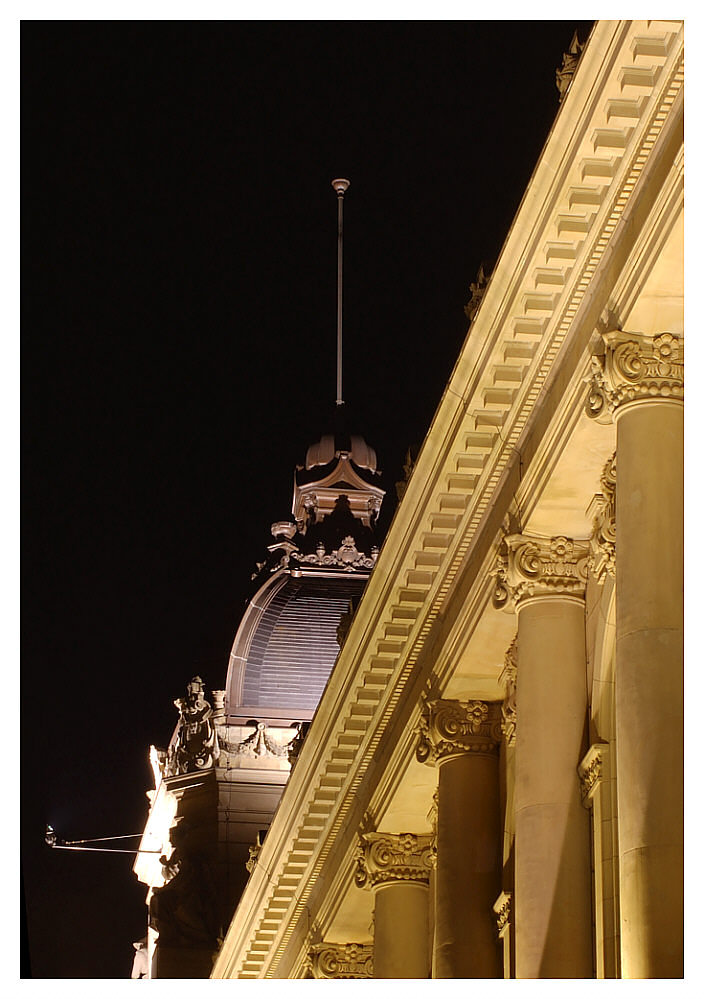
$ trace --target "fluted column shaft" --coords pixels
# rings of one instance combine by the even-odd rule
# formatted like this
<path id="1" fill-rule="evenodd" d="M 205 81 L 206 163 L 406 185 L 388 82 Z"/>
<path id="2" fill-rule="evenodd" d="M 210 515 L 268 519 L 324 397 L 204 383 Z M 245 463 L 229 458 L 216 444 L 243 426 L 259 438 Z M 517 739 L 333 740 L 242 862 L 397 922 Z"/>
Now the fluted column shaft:
<path id="1" fill-rule="evenodd" d="M 429 876 L 431 868 L 431 837 L 411 834 L 393 834 L 369 833 L 361 836 L 357 865 L 356 882 L 358 886 L 371 888 L 374 893 L 374 926 L 373 965 L 375 978 L 409 979 L 429 977 Z"/>
<path id="2" fill-rule="evenodd" d="M 499 741 L 501 737 L 500 705 L 483 702 L 435 701 L 427 705 L 418 753 L 419 759 L 439 766 L 437 825 L 437 843 L 433 978 L 502 978 L 502 954 L 493 906 L 501 888 L 501 856 L 502 850 L 499 784 Z"/>
<path id="3" fill-rule="evenodd" d="M 516 602 L 518 617 L 515 768 L 515 926 L 517 978 L 593 978 L 593 959 L 589 817 L 582 805 L 577 768 L 586 748 L 587 709 L 584 590 L 588 546 L 562 537 L 546 540 L 514 535 L 506 539 L 508 554 L 507 582 Z"/>
<path id="4" fill-rule="evenodd" d="M 619 837 L 622 973 L 625 978 L 677 978 L 683 975 L 683 381 L 682 342 L 669 333 L 653 337 L 613 330 L 603 336 L 605 354 L 596 359 L 598 397 L 610 408 L 617 427 L 616 536 L 616 748 Z"/>

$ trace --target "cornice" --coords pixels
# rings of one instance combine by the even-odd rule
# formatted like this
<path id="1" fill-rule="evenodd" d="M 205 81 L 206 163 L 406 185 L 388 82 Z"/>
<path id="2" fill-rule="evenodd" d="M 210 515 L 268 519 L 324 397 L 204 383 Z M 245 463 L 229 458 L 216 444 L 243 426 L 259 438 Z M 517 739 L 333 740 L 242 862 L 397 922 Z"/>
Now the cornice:
<path id="1" fill-rule="evenodd" d="M 587 342 L 590 331 L 579 325 L 584 308 L 604 308 L 609 291 L 600 280 L 627 228 L 637 193 L 643 198 L 650 166 L 681 112 L 682 68 L 682 26 L 652 22 L 597 22 L 538 164 L 439 407 L 292 776 L 217 961 L 212 977 L 277 978 L 296 961 L 309 901 L 332 857 L 340 857 L 340 841 L 355 835 L 351 816 L 365 806 L 384 764 L 375 753 L 418 671 L 433 670 L 432 656 L 425 658 L 427 643 L 467 561 L 488 540 L 484 532 L 502 489 L 517 464 L 518 443 L 530 430 L 568 337 Z"/>

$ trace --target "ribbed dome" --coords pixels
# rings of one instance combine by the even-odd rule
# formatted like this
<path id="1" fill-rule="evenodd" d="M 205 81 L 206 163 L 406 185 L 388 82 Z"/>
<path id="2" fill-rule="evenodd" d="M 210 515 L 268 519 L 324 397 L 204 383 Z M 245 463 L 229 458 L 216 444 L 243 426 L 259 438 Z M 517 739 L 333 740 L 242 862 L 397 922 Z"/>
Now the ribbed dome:
<path id="1" fill-rule="evenodd" d="M 337 634 L 342 618 L 349 610 L 351 601 L 356 605 L 365 586 L 366 576 L 295 576 L 286 572 L 273 575 L 254 597 L 244 616 L 233 645 L 227 684 L 227 711 L 230 718 L 265 720 L 306 721 L 311 719 L 331 672 L 339 650 Z"/>

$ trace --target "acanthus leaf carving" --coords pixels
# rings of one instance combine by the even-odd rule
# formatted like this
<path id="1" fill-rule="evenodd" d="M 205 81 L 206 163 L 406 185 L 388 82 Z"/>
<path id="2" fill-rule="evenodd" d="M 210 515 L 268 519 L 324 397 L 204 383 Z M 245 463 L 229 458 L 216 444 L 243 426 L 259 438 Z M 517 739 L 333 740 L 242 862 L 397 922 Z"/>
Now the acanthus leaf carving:
<path id="1" fill-rule="evenodd" d="M 498 562 L 499 584 L 517 604 L 522 600 L 533 596 L 558 595 L 583 597 L 587 575 L 587 563 L 590 550 L 587 542 L 561 536 L 542 538 L 514 534 L 505 536 L 502 542 Z"/>
<path id="2" fill-rule="evenodd" d="M 503 669 L 499 678 L 500 683 L 505 686 L 505 698 L 502 704 L 502 731 L 509 747 L 515 743 L 517 714 L 516 707 L 517 663 L 517 640 L 515 636 L 505 655 Z"/>
<path id="3" fill-rule="evenodd" d="M 594 512 L 593 523 L 593 530 L 590 540 L 590 553 L 587 566 L 600 582 L 604 582 L 607 574 L 615 576 L 616 538 L 615 499 L 616 495 L 616 451 L 605 464 L 601 477 L 601 492 L 594 497 L 592 508 Z"/>
<path id="4" fill-rule="evenodd" d="M 501 738 L 501 708 L 498 702 L 446 700 L 425 701 L 419 723 L 416 755 L 419 762 L 434 765 L 452 757 L 468 753 L 497 754 Z"/>
<path id="5" fill-rule="evenodd" d="M 312 975 L 316 979 L 364 979 L 373 977 L 373 948 L 371 944 L 351 943 L 342 944 L 322 942 L 311 946 L 309 950 L 309 958 Z"/>
<path id="6" fill-rule="evenodd" d="M 597 350 L 592 356 L 593 373 L 586 405 L 586 414 L 600 423 L 613 416 L 621 406 L 629 403 L 655 399 L 679 401 L 683 399 L 684 386 L 683 346 L 679 334 L 664 332 L 654 336 L 615 329 L 599 333 Z"/>
<path id="7" fill-rule="evenodd" d="M 375 887 L 381 884 L 397 881 L 409 881 L 427 884 L 433 864 L 432 851 L 432 839 L 430 835 L 406 833 L 394 834 L 372 832 L 360 834 L 356 859 L 355 882 L 358 887 Z"/>

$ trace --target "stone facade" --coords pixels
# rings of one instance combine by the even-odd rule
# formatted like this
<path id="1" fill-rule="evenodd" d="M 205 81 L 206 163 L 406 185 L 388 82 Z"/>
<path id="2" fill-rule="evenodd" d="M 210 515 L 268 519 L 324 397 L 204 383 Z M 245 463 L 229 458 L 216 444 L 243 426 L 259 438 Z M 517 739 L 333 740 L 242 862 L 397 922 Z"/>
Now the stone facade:
<path id="1" fill-rule="evenodd" d="M 345 624 L 344 642 L 288 780 L 212 969 L 213 978 L 680 978 L 683 973 L 682 625 L 683 197 L 683 23 L 652 21 L 598 21 L 586 46 L 572 45 L 557 77 L 561 100 L 556 120 L 489 283 L 473 298 L 471 335 L 466 341 L 355 614 Z M 298 734 L 259 729 L 235 740 L 216 727 L 221 757 L 235 745 L 277 761 Z M 304 483 L 298 493 L 302 522 L 332 498 Z M 297 560 L 289 539 L 274 545 L 277 560 Z"/>

